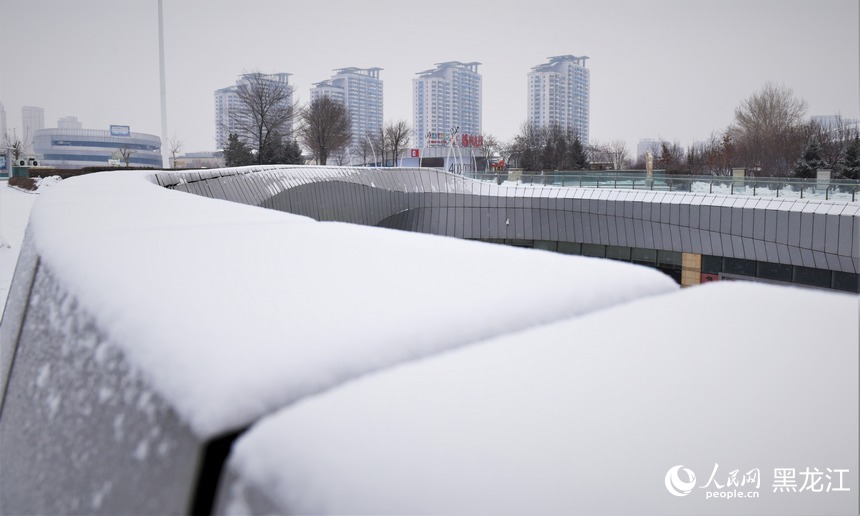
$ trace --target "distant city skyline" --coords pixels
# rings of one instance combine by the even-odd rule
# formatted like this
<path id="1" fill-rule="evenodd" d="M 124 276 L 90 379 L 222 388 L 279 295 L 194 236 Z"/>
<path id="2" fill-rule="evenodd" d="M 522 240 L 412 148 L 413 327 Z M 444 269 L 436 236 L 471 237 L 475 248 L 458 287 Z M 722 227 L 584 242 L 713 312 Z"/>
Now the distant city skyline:
<path id="1" fill-rule="evenodd" d="M 404 119 L 413 125 L 411 81 L 417 71 L 445 61 L 480 62 L 483 87 L 482 132 L 506 141 L 514 137 L 528 117 L 528 71 L 547 57 L 567 54 L 588 55 L 591 78 L 590 141 L 624 140 L 632 155 L 640 138 L 666 139 L 688 146 L 731 124 L 736 107 L 770 80 L 786 86 L 810 104 L 806 115 L 860 117 L 860 10 L 855 0 L 772 1 L 640 0 L 586 1 L 568 4 L 546 0 L 461 3 L 443 0 L 433 4 L 438 17 L 421 5 L 381 0 L 372 9 L 345 1 L 302 4 L 255 0 L 239 3 L 226 0 L 163 0 L 164 10 L 168 133 L 184 140 L 185 151 L 205 151 L 216 147 L 211 93 L 245 72 L 289 72 L 301 104 L 308 103 L 311 85 L 341 66 L 385 68 L 384 120 Z M 6 109 L 7 129 L 21 131 L 21 107 L 43 106 L 47 121 L 76 115 L 85 127 L 107 128 L 112 124 L 128 125 L 136 132 L 159 134 L 160 121 L 156 0 L 125 0 L 120 6 L 109 0 L 30 0 L 4 4 L 4 29 L 0 35 L 0 46 L 14 51 L 0 54 L 0 100 Z M 326 18 L 325 26 L 294 22 Z M 380 12 L 392 13 L 394 21 L 382 24 Z M 83 51 L 87 59 L 68 59 Z M 116 23 L 116 19 L 134 19 L 135 23 Z"/>

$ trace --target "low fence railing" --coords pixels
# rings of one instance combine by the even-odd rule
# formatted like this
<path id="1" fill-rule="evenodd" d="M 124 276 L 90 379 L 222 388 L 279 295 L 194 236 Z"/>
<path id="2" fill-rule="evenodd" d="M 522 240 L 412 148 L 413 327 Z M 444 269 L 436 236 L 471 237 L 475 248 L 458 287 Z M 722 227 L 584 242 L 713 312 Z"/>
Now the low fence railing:
<path id="1" fill-rule="evenodd" d="M 686 176 L 655 173 L 651 178 L 644 174 L 609 172 L 556 172 L 554 173 L 473 173 L 466 176 L 476 180 L 494 182 L 500 185 L 518 185 L 646 190 L 686 192 L 727 195 L 754 196 L 785 198 L 836 200 L 848 202 L 860 202 L 860 180 L 826 180 L 791 178 L 761 178 L 751 177 L 739 178 L 728 176 Z"/>

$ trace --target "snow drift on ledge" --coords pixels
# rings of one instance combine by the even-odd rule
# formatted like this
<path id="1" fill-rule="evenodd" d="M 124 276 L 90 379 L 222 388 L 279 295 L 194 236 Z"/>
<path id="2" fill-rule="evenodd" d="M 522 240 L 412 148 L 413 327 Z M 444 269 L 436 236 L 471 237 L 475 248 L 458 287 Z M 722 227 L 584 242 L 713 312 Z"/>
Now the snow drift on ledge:
<path id="1" fill-rule="evenodd" d="M 677 289 L 671 279 L 656 270 L 616 262 L 337 223 L 315 222 L 308 218 L 180 193 L 155 186 L 146 172 L 97 173 L 64 181 L 39 197 L 29 220 L 41 261 L 79 301 L 131 361 L 201 438 L 241 427 L 276 408 L 375 370 L 483 339 Z"/>
<path id="2" fill-rule="evenodd" d="M 241 506 L 243 490 L 251 487 L 271 498 L 284 513 L 299 514 L 858 514 L 858 308 L 856 295 L 728 281 L 654 297 L 513 334 L 387 370 L 298 403 L 260 421 L 235 443 L 230 465 L 242 480 L 233 485 L 224 509 Z M 849 469 L 842 492 L 774 493 L 773 468 L 807 468 Z M 717 464 L 714 480 L 726 490 L 750 490 L 726 485 L 730 472 L 760 469 L 760 499 L 707 500 L 704 487 Z M 679 464 L 692 469 L 699 478 L 693 493 L 683 498 L 672 496 L 663 485 L 667 469 Z M 803 321 L 795 317 L 801 306 L 829 314 L 827 320 Z"/>

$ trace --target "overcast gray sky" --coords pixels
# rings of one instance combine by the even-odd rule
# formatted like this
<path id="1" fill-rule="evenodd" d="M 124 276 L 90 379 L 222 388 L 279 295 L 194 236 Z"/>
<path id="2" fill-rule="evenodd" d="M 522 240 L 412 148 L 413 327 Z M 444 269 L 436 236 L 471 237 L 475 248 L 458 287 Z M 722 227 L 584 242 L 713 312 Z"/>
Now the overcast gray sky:
<path id="1" fill-rule="evenodd" d="M 633 153 L 639 138 L 663 138 L 687 145 L 731 124 L 735 107 L 770 80 L 787 86 L 809 103 L 808 115 L 838 114 L 860 119 L 860 48 L 858 0 L 613 0 L 591 1 L 549 0 L 366 1 L 344 0 L 164 0 L 168 132 L 185 141 L 184 151 L 214 150 L 214 90 L 229 85 L 244 71 L 290 72 L 301 103 L 308 102 L 310 84 L 329 78 L 334 67 L 383 67 L 385 119 L 405 119 L 412 124 L 411 83 L 416 73 L 444 61 L 482 62 L 484 133 L 511 139 L 527 116 L 527 72 L 550 56 L 569 54 L 591 57 L 591 141 L 625 140 Z M 8 127 L 20 129 L 21 105 L 44 107 L 46 127 L 55 127 L 58 117 L 77 116 L 86 128 L 106 129 L 110 124 L 130 125 L 132 131 L 161 135 L 157 24 L 157 0 L 0 0 L 0 100 L 6 108 Z"/>

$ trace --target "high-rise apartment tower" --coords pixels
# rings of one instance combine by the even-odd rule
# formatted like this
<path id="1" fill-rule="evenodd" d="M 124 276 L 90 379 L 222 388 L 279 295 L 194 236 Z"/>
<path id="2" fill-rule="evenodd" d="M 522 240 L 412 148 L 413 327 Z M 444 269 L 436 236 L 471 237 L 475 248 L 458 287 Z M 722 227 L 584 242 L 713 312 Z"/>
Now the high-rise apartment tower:
<path id="1" fill-rule="evenodd" d="M 251 84 L 251 79 L 261 78 L 272 83 L 276 87 L 285 87 L 288 94 L 283 102 L 287 104 L 292 104 L 292 88 L 289 84 L 289 73 L 264 74 L 254 73 L 241 75 L 234 85 L 214 91 L 215 103 L 216 144 L 218 149 L 224 149 L 227 145 L 229 136 L 232 132 L 247 143 L 254 140 L 250 135 L 244 135 L 230 114 L 234 110 L 240 108 L 239 87 Z M 292 121 L 284 129 L 284 138 L 292 138 Z"/>
<path id="2" fill-rule="evenodd" d="M 23 134 L 19 136 L 26 146 L 30 146 L 32 144 L 35 132 L 44 128 L 44 109 L 40 107 L 30 106 L 24 106 L 22 109 L 22 126 Z"/>
<path id="3" fill-rule="evenodd" d="M 571 131 L 578 136 L 581 142 L 587 143 L 589 138 L 590 72 L 586 65 L 587 56 L 562 55 L 549 58 L 548 63 L 535 66 L 528 75 L 528 122 L 532 127 L 539 128 L 555 125 L 566 131 Z"/>
<path id="4" fill-rule="evenodd" d="M 312 101 L 322 97 L 328 97 L 343 104 L 351 118 L 351 138 L 350 147 L 354 149 L 370 138 L 378 134 L 383 124 L 383 84 L 379 77 L 380 68 L 371 68 L 365 69 L 350 67 L 335 70 L 335 75 L 330 79 L 314 84 L 310 92 Z"/>
<path id="5" fill-rule="evenodd" d="M 418 77 L 413 79 L 413 145 L 420 148 L 445 145 L 456 131 L 458 140 L 464 136 L 471 137 L 480 136 L 482 131 L 482 78 L 477 69 L 481 63 L 474 62 L 464 63 L 454 61 L 436 64 L 436 68 L 417 73 Z"/>
<path id="6" fill-rule="evenodd" d="M 6 112 L 4 106 L 0 101 L 0 144 L 4 143 L 3 141 L 6 136 L 7 132 Z"/>

